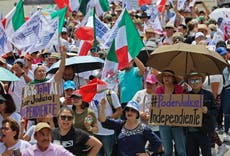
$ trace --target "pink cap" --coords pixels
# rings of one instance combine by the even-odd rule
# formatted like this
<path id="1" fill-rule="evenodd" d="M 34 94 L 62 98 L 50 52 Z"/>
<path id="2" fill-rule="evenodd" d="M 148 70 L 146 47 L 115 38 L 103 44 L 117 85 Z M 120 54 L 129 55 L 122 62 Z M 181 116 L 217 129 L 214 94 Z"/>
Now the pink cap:
<path id="1" fill-rule="evenodd" d="M 153 84 L 156 84 L 158 81 L 155 75 L 151 74 L 148 74 L 146 80 L 146 82 Z"/>

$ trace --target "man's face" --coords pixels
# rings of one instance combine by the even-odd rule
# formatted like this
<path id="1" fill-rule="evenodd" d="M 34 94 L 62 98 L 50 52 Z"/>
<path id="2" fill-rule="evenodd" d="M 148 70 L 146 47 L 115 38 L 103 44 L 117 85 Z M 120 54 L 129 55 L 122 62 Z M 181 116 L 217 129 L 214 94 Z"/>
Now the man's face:
<path id="1" fill-rule="evenodd" d="M 167 37 L 171 37 L 173 35 L 174 31 L 174 29 L 170 27 L 166 27 L 165 29 Z"/>
<path id="2" fill-rule="evenodd" d="M 42 129 L 34 134 L 36 135 L 34 136 L 37 141 L 37 144 L 41 151 L 42 150 L 46 150 L 48 148 L 51 141 L 51 130 L 47 128 L 44 128 Z"/>
<path id="3" fill-rule="evenodd" d="M 198 76 L 193 76 L 188 79 L 188 83 L 192 88 L 192 90 L 198 90 L 202 88 L 202 77 Z"/>
<path id="4" fill-rule="evenodd" d="M 70 80 L 72 80 L 74 77 L 74 72 L 72 68 L 70 67 L 66 67 L 64 71 L 63 78 L 65 81 Z"/>

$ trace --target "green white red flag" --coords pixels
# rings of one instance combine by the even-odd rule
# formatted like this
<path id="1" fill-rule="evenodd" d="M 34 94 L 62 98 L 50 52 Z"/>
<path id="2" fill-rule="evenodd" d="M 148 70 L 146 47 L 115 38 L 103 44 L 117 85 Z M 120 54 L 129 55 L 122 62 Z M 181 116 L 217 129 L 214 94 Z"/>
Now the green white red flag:
<path id="1" fill-rule="evenodd" d="M 117 30 L 113 32 L 114 34 L 109 36 L 114 37 L 113 41 L 108 54 L 107 59 L 114 62 L 118 62 L 118 69 L 122 69 L 128 66 L 130 61 L 138 55 L 140 51 L 144 46 L 144 45 L 136 28 L 132 20 L 127 11 L 128 10 L 123 10 L 123 11 L 120 16 L 122 17 L 120 19 L 119 17 L 114 26 L 118 28 L 112 28 L 112 30 Z"/>

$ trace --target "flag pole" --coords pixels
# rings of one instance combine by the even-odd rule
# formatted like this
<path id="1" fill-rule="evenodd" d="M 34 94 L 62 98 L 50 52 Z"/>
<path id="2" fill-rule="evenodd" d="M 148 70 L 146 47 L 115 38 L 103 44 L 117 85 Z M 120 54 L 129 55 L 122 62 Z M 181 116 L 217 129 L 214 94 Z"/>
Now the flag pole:
<path id="1" fill-rule="evenodd" d="M 94 32 L 94 36 L 93 47 L 94 51 L 92 52 L 98 52 L 97 49 L 97 45 L 96 34 L 96 30 L 95 17 L 95 6 L 93 9 L 93 24 Z"/>

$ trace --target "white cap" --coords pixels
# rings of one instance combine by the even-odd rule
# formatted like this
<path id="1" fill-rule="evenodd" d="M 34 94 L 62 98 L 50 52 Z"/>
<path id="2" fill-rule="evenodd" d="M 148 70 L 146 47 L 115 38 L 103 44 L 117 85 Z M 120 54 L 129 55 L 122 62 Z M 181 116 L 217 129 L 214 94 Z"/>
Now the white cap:
<path id="1" fill-rule="evenodd" d="M 201 32 L 197 32 L 195 35 L 195 39 L 197 39 L 199 37 L 205 37 L 203 33 Z"/>
<path id="2" fill-rule="evenodd" d="M 67 34 L 67 30 L 64 26 L 62 29 L 62 32 L 66 32 Z"/>

